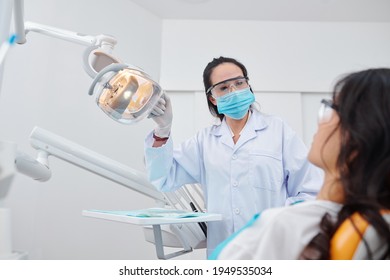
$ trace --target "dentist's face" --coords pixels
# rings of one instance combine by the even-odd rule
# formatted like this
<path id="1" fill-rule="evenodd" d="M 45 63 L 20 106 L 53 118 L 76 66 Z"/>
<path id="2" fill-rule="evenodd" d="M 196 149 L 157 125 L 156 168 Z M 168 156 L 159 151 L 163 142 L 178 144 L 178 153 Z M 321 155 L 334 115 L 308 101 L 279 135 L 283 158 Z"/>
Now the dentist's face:
<path id="1" fill-rule="evenodd" d="M 226 86 L 226 92 L 224 93 L 234 90 L 236 81 L 233 80 L 236 78 L 243 78 L 244 75 L 241 69 L 236 65 L 232 63 L 222 63 L 213 69 L 210 79 L 212 85 L 218 85 L 218 88 L 225 89 Z M 216 90 L 212 90 L 212 95 L 216 97 L 223 95 L 222 91 Z M 211 102 L 216 106 L 216 102 L 214 98 L 210 98 Z M 227 81 L 225 85 L 224 81 Z"/>

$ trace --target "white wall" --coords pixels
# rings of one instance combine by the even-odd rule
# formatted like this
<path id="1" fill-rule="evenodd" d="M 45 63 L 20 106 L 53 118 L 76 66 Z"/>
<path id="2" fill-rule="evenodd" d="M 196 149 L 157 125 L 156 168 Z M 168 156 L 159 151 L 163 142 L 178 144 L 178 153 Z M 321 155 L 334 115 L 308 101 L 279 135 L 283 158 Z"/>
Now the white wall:
<path id="1" fill-rule="evenodd" d="M 390 23 L 314 23 L 234 21 L 163 21 L 126 0 L 111 1 L 107 0 L 34 0 L 25 2 L 25 19 L 88 34 L 109 33 L 118 39 L 116 54 L 125 61 L 142 67 L 158 80 L 172 98 L 174 114 L 173 132 L 176 142 L 186 139 L 199 129 L 212 122 L 202 90 L 202 73 L 205 66 L 212 58 L 221 55 L 236 57 L 247 66 L 257 99 L 265 112 L 281 115 L 299 132 L 308 145 L 315 130 L 315 117 L 319 99 L 327 95 L 336 76 L 344 72 L 373 66 L 390 66 L 390 40 Z M 154 126 L 150 120 L 131 126 L 123 126 L 112 121 L 99 110 L 87 92 L 91 80 L 83 71 L 80 58 L 84 47 L 30 33 L 27 44 L 13 48 L 7 60 L 0 100 L 0 139 L 15 141 L 21 150 L 34 154 L 28 143 L 28 137 L 35 124 L 139 170 L 143 170 L 143 137 Z M 50 161 L 54 176 L 46 183 L 34 182 L 22 175 L 17 175 L 6 202 L 12 213 L 14 249 L 28 252 L 31 259 L 156 259 L 154 246 L 145 242 L 140 227 L 82 217 L 82 209 L 104 209 L 125 210 L 151 207 L 155 205 L 152 200 L 54 158 Z M 181 258 L 204 259 L 204 250 L 200 251 Z"/>
<path id="2" fill-rule="evenodd" d="M 109 119 L 96 105 L 94 99 L 87 94 L 91 79 L 83 70 L 81 59 L 85 47 L 31 32 L 27 36 L 27 43 L 11 49 L 5 65 L 0 100 L 0 139 L 16 142 L 21 150 L 35 157 L 36 153 L 30 146 L 28 138 L 33 126 L 39 126 L 95 151 L 139 170 L 143 170 L 143 136 L 154 126 L 150 120 L 131 126 L 120 125 Z M 156 206 L 153 200 L 55 158 L 49 158 L 53 177 L 46 183 L 35 182 L 21 174 L 17 174 L 6 201 L 6 206 L 11 209 L 12 217 L 13 246 L 15 250 L 28 252 L 31 259 L 155 259 L 154 245 L 145 242 L 141 227 L 82 217 L 81 212 L 85 209 L 108 209 L 127 210 Z M 114 53 L 124 61 L 141 67 L 158 81 L 160 70 L 162 21 L 128 0 L 55 0 L 25 0 L 25 19 L 36 22 L 86 34 L 95 35 L 103 33 L 115 36 L 119 40 Z"/>
<path id="3" fill-rule="evenodd" d="M 389 65 L 390 59 L 388 52 L 390 45 L 390 23 L 340 23 L 306 22 L 217 21 L 203 21 L 189 20 L 185 21 L 165 20 L 163 31 L 161 84 L 167 89 L 174 90 L 188 89 L 197 90 L 202 89 L 202 73 L 205 66 L 212 58 L 222 55 L 235 57 L 243 62 L 248 68 L 252 84 L 256 90 L 267 92 L 320 92 L 329 90 L 331 84 L 335 77 L 345 72 L 369 67 Z"/>
<path id="4" fill-rule="evenodd" d="M 345 22 L 341 23 L 313 22 L 275 22 L 253 21 L 234 21 L 164 20 L 163 28 L 161 84 L 167 91 L 190 94 L 185 106 L 189 106 L 195 95 L 199 103 L 206 107 L 202 112 L 207 114 L 206 99 L 203 94 L 202 73 L 208 62 L 221 55 L 234 57 L 244 63 L 249 71 L 250 83 L 264 112 L 278 115 L 286 119 L 301 136 L 306 144 L 310 145 L 312 136 L 316 129 L 316 112 L 321 98 L 328 97 L 336 78 L 345 73 L 369 67 L 390 67 L 390 58 L 388 50 L 390 49 L 390 23 L 373 23 Z M 196 118 L 205 118 L 197 112 Z M 189 137 L 188 133 L 183 138 Z M 185 102 L 184 97 L 180 98 Z"/>

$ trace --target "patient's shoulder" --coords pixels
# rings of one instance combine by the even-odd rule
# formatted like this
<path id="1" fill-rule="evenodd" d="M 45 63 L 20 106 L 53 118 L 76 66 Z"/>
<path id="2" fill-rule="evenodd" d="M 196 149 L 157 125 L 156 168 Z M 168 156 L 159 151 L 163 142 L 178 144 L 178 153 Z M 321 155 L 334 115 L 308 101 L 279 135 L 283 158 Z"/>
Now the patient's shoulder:
<path id="1" fill-rule="evenodd" d="M 322 218 L 325 213 L 329 213 L 332 217 L 336 217 L 339 210 L 341 209 L 342 205 L 334 202 L 322 200 L 315 200 L 311 201 L 306 201 L 301 203 L 288 206 L 275 208 L 271 208 L 266 210 L 261 213 L 261 221 L 268 224 L 272 223 L 276 225 L 279 224 L 284 227 L 287 225 L 293 225 L 295 226 L 300 224 L 315 223 L 322 219 Z"/>

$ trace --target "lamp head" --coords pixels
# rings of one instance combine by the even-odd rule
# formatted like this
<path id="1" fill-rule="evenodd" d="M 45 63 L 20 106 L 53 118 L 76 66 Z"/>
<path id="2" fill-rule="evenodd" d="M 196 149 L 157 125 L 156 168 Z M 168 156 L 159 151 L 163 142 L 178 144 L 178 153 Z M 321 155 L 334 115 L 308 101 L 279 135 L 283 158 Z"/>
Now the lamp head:
<path id="1" fill-rule="evenodd" d="M 123 124 L 132 124 L 141 120 L 148 116 L 160 98 L 163 93 L 162 89 L 158 83 L 151 79 L 151 77 L 140 69 L 126 64 L 114 63 L 102 69 L 96 76 L 89 90 L 89 95 L 94 95 L 98 106 L 111 118 Z"/>

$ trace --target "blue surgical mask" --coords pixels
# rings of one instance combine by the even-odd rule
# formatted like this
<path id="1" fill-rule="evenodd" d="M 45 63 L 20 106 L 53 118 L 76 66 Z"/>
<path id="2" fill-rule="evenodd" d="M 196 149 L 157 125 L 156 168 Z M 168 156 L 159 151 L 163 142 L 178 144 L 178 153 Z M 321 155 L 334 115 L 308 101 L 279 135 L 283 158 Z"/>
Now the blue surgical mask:
<path id="1" fill-rule="evenodd" d="M 236 120 L 242 119 L 248 111 L 250 106 L 255 100 L 254 94 L 252 92 L 249 87 L 244 89 L 231 92 L 227 94 L 220 97 L 216 97 L 217 105 L 218 112 Z"/>

